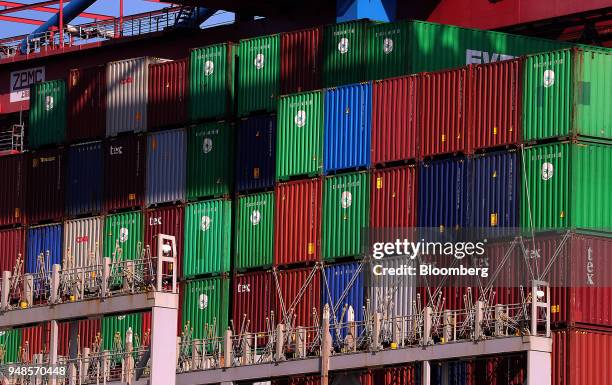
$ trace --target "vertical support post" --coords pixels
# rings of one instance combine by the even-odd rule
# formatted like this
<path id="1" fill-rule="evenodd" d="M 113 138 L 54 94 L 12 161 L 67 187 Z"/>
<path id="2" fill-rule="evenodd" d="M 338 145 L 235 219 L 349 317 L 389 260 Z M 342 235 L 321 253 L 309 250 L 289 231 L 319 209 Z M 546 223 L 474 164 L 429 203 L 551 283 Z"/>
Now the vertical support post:
<path id="1" fill-rule="evenodd" d="M 8 310 L 9 304 L 10 284 L 11 272 L 9 271 L 3 271 L 2 274 L 2 294 L 0 306 L 0 310 L 4 311 Z"/>
<path id="2" fill-rule="evenodd" d="M 348 348 L 350 351 L 355 352 L 357 351 L 357 337 L 358 339 L 357 331 L 357 327 L 356 323 L 353 319 L 352 321 L 350 321 L 348 326 L 349 332 L 352 338 L 351 337 L 351 342 L 349 347 Z"/>
<path id="3" fill-rule="evenodd" d="M 323 311 L 321 330 L 322 332 L 321 357 L 321 385 L 328 385 L 329 381 L 329 364 L 331 353 L 332 346 L 331 335 L 329 330 L 330 326 L 330 309 L 329 304 L 325 304 Z"/>
<path id="4" fill-rule="evenodd" d="M 429 361 L 424 361 L 422 362 L 421 381 L 421 385 L 430 385 L 431 381 L 431 366 Z"/>
<path id="5" fill-rule="evenodd" d="M 498 305 L 495 305 L 495 335 L 497 336 L 501 336 L 506 333 L 504 331 L 504 326 L 502 321 L 502 317 L 504 313 L 504 305 L 500 304 L 496 304 Z"/>
<path id="6" fill-rule="evenodd" d="M 51 290 L 50 296 L 50 300 L 52 304 L 59 303 L 59 294 L 60 274 L 61 266 L 58 264 L 53 264 L 51 274 L 50 290 Z"/>
<path id="7" fill-rule="evenodd" d="M 120 8 L 119 27 L 119 37 L 121 37 L 122 36 L 123 26 L 124 6 L 124 0 L 120 0 Z"/>
<path id="8" fill-rule="evenodd" d="M 475 331 L 474 336 L 474 340 L 479 340 L 482 336 L 483 335 L 482 330 L 482 325 L 484 317 L 484 302 L 482 301 L 477 301 L 476 304 L 475 325 L 474 329 Z"/>
<path id="9" fill-rule="evenodd" d="M 90 363 L 89 358 L 90 352 L 90 348 L 86 347 L 83 350 L 82 366 L 79 375 L 80 382 L 78 383 L 83 383 L 85 379 L 85 377 L 89 370 Z"/>
<path id="10" fill-rule="evenodd" d="M 527 350 L 527 380 L 526 385 L 551 385 L 552 370 L 551 363 L 551 353 L 541 351 Z"/>
<path id="11" fill-rule="evenodd" d="M 172 263 L 172 293 L 177 293 L 177 257 L 176 238 L 173 236 L 162 234 L 157 234 L 157 266 L 156 289 L 158 291 L 162 291 L 163 287 L 163 266 L 165 262 Z M 169 241 L 171 249 L 171 256 L 166 256 L 164 253 L 164 241 Z"/>
<path id="12" fill-rule="evenodd" d="M 33 298 L 34 282 L 33 276 L 30 274 L 24 274 L 23 287 L 24 297 L 28 307 L 32 306 L 33 302 Z"/>
<path id="13" fill-rule="evenodd" d="M 223 367 L 228 368 L 232 367 L 233 360 L 233 356 L 232 331 L 229 329 L 225 331 L 224 338 L 224 345 L 223 354 L 224 360 Z"/>
<path id="14" fill-rule="evenodd" d="M 49 365 L 53 367 L 57 364 L 58 354 L 58 322 L 55 320 L 51 320 L 49 323 L 50 334 L 49 343 L 50 344 L 49 349 Z M 54 385 L 57 384 L 57 380 L 55 377 L 51 377 L 50 381 L 50 385 Z"/>
<path id="15" fill-rule="evenodd" d="M 282 323 L 277 325 L 276 336 L 276 350 L 275 348 L 276 354 L 275 353 L 276 358 L 276 361 L 284 361 L 285 359 L 283 350 L 284 342 L 284 326 Z"/>
<path id="16" fill-rule="evenodd" d="M 450 310 L 444 310 L 443 313 L 443 337 L 444 343 L 451 341 L 452 331 L 452 314 Z"/>
<path id="17" fill-rule="evenodd" d="M 296 350 L 299 358 L 305 358 L 306 356 L 306 349 L 307 351 L 306 342 L 306 335 L 307 337 L 306 329 L 301 326 L 297 328 L 295 332 L 296 336 L 295 340 L 296 340 L 297 345 Z"/>
<path id="18" fill-rule="evenodd" d="M 200 369 L 199 363 L 200 359 L 200 353 L 199 349 L 200 341 L 195 339 L 193 340 L 192 341 L 192 350 L 191 365 L 191 369 L 194 370 Z"/>
<path id="19" fill-rule="evenodd" d="M 380 347 L 380 337 L 381 329 L 382 315 L 380 312 L 376 312 L 375 311 L 373 320 L 372 337 L 370 349 L 370 351 L 378 351 Z"/>
<path id="20" fill-rule="evenodd" d="M 172 348 L 168 349 L 168 347 L 176 346 L 176 340 L 175 329 L 168 327 L 170 325 L 177 325 L 178 312 L 177 308 L 169 308 L 156 306 L 152 307 L 151 344 L 151 355 L 150 384 L 176 385 L 176 373 L 177 349 Z"/>
<path id="21" fill-rule="evenodd" d="M 102 276 L 101 293 L 101 297 L 104 298 L 108 296 L 109 287 L 108 289 L 108 287 L 110 275 L 110 269 L 111 259 L 108 257 L 103 258 Z"/>
<path id="22" fill-rule="evenodd" d="M 126 261 L 125 265 L 125 269 L 123 283 L 123 288 L 124 292 L 129 292 L 132 290 L 132 286 L 134 274 L 134 266 L 133 261 Z"/>
<path id="23" fill-rule="evenodd" d="M 125 359 L 126 365 L 126 372 L 125 370 L 126 381 L 128 385 L 132 385 L 134 378 L 134 368 L 135 366 L 133 354 L 133 332 L 130 326 L 126 332 L 125 341 L 126 341 L 125 346 L 126 355 Z"/>
<path id="24" fill-rule="evenodd" d="M 254 356 L 256 352 L 253 349 L 254 338 L 254 334 L 250 333 L 248 333 L 243 337 L 244 349 L 243 347 L 244 357 L 243 364 L 245 365 L 249 365 L 254 363 L 255 361 Z"/>
<path id="25" fill-rule="evenodd" d="M 60 43 L 60 47 L 63 47 L 64 43 L 63 39 L 64 37 L 63 31 L 64 27 L 64 23 L 63 10 L 64 3 L 63 0 L 59 0 L 59 29 L 60 29 L 59 33 Z"/>
<path id="26" fill-rule="evenodd" d="M 432 316 L 432 312 L 433 314 L 432 308 L 428 306 L 424 308 L 423 332 L 423 345 L 429 345 L 431 342 Z"/>

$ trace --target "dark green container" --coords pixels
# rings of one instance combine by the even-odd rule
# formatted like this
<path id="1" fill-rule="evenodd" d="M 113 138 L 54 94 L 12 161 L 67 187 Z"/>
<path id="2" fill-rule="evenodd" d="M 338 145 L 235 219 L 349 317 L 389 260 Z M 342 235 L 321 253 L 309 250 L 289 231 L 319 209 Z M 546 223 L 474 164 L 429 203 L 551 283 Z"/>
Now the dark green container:
<path id="1" fill-rule="evenodd" d="M 228 327 L 230 292 L 230 281 L 228 277 L 219 276 L 217 277 L 188 281 L 184 285 L 183 297 L 182 316 L 182 330 L 185 330 L 185 326 L 192 331 L 192 338 L 198 339 L 223 336 Z"/>
<path id="2" fill-rule="evenodd" d="M 295 176 L 312 176 L 321 174 L 323 166 L 323 93 L 319 91 L 314 91 L 280 97 L 277 127 L 276 160 L 276 180 L 285 180 Z"/>
<path id="3" fill-rule="evenodd" d="M 338 24 L 332 24 L 325 27 L 324 32 L 323 80 L 324 87 L 329 87 L 360 82 L 366 80 L 367 29 L 369 22 L 365 20 L 356 21 Z"/>
<path id="4" fill-rule="evenodd" d="M 21 329 L 12 329 L 8 330 L 4 330 L 0 331 L 0 349 L 4 351 L 4 358 L 2 362 L 3 364 L 12 363 L 18 362 L 19 350 L 22 340 L 21 333 Z"/>
<path id="5" fill-rule="evenodd" d="M 231 43 L 224 43 L 215 45 L 192 49 L 190 56 L 189 81 L 189 117 L 192 122 L 208 119 L 230 117 L 234 111 L 235 46 Z"/>
<path id="6" fill-rule="evenodd" d="M 36 148 L 47 145 L 55 145 L 63 143 L 65 139 L 66 129 L 66 84 L 64 80 L 53 80 L 50 81 L 32 84 L 30 90 L 30 102 L 28 136 L 28 146 L 31 148 Z"/>
<path id="7" fill-rule="evenodd" d="M 231 248 L 231 211 L 232 201 L 223 199 L 218 199 L 188 204 L 185 209 L 183 272 L 184 276 L 189 278 L 206 274 L 228 272 L 230 268 Z"/>
<path id="8" fill-rule="evenodd" d="M 239 45 L 238 93 L 238 116 L 246 116 L 253 112 L 263 111 L 272 112 L 276 110 L 280 87 L 280 38 L 278 34 L 242 40 Z"/>
<path id="9" fill-rule="evenodd" d="M 271 266 L 273 262 L 274 230 L 274 192 L 263 193 L 243 196 L 239 197 L 236 216 L 236 243 L 234 265 L 236 269 L 243 270 L 247 269 Z"/>
<path id="10" fill-rule="evenodd" d="M 228 195 L 232 192 L 234 177 L 233 152 L 234 144 L 234 125 L 225 121 L 216 123 L 207 123 L 188 128 L 187 180 L 187 200 L 194 200 L 207 197 L 215 197 Z"/>
<path id="11" fill-rule="evenodd" d="M 103 350 L 116 350 L 117 346 L 116 336 L 120 343 L 124 350 L 125 348 L 125 336 L 127 331 L 131 327 L 133 334 L 133 346 L 135 349 L 139 347 L 141 342 L 144 338 L 142 329 L 143 321 L 143 313 L 130 313 L 120 315 L 106 316 L 102 318 L 101 327 L 101 333 L 103 340 Z"/>
<path id="12" fill-rule="evenodd" d="M 363 230 L 369 226 L 369 207 L 370 197 L 368 172 L 359 172 L 328 177 L 324 180 L 323 196 L 322 251 L 324 260 L 331 260 L 344 257 L 359 257 L 361 253 Z"/>
<path id="13" fill-rule="evenodd" d="M 409 73 L 410 60 L 409 51 L 409 24 L 406 22 L 399 22 L 395 23 L 380 23 L 372 24 L 368 31 L 367 57 L 368 71 L 367 80 L 376 80 L 404 75 Z"/>
<path id="14" fill-rule="evenodd" d="M 129 212 L 114 214 L 106 216 L 104 223 L 103 252 L 103 257 L 107 257 L 112 259 L 117 246 L 122 249 L 121 260 L 133 260 L 139 258 L 139 252 L 140 248 L 144 247 L 143 242 L 143 214 L 139 211 Z"/>

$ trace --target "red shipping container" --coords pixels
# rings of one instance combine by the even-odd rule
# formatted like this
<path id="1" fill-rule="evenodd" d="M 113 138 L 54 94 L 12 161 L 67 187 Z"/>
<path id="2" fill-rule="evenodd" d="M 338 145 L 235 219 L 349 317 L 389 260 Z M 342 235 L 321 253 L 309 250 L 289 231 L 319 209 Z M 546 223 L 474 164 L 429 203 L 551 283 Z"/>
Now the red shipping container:
<path id="1" fill-rule="evenodd" d="M 0 226 L 19 224 L 24 224 L 26 219 L 24 213 L 26 186 L 26 176 L 25 171 L 26 155 L 13 155 L 0 157 L 0 170 L 2 170 L 2 177 L 3 181 L 0 185 Z"/>
<path id="2" fill-rule="evenodd" d="M 495 62 L 481 65 L 475 65 L 470 68 L 469 114 L 470 149 L 481 149 L 516 144 L 520 139 L 521 105 L 522 96 L 521 91 L 522 78 L 521 59 Z"/>
<path id="3" fill-rule="evenodd" d="M 417 213 L 416 206 L 416 170 L 414 166 L 399 167 L 377 170 L 373 171 L 371 178 L 370 211 L 370 224 L 373 229 L 408 228 L 416 226 L 416 217 Z"/>
<path id="4" fill-rule="evenodd" d="M 144 205 L 145 193 L 145 152 L 146 146 L 145 137 L 141 135 L 133 135 L 129 135 L 112 138 L 105 142 L 104 153 L 104 202 L 106 211 L 112 211 L 129 208 L 141 207 Z"/>
<path id="5" fill-rule="evenodd" d="M 280 293 L 274 288 L 274 298 L 276 298 L 275 312 L 276 316 L 276 323 L 286 322 L 289 315 L 293 318 L 293 327 L 301 326 L 308 327 L 316 326 L 315 324 L 317 320 L 313 317 L 313 309 L 317 309 L 319 323 L 322 316 L 321 301 L 321 278 L 320 269 L 316 267 L 308 268 L 292 269 L 277 272 L 278 283 L 280 288 Z M 308 341 L 315 337 L 314 332 L 309 332 Z M 284 309 L 281 305 L 281 298 L 284 304 Z M 298 294 L 303 290 L 302 295 Z"/>
<path id="6" fill-rule="evenodd" d="M 287 265 L 320 260 L 322 189 L 322 178 L 303 180 L 278 184 L 275 191 L 275 212 L 274 261 L 275 265 Z"/>
<path id="7" fill-rule="evenodd" d="M 79 69 L 74 69 L 69 72 L 68 85 L 67 140 L 70 142 L 76 142 L 105 137 L 106 109 L 106 70 L 105 66 L 96 66 L 92 67 Z"/>
<path id="8" fill-rule="evenodd" d="M 419 109 L 418 111 L 419 94 L 418 90 L 419 76 L 406 76 L 374 81 L 372 87 L 372 146 L 371 161 L 373 165 L 385 164 L 391 162 L 416 158 L 418 154 L 418 141 L 419 137 L 418 126 Z"/>
<path id="9" fill-rule="evenodd" d="M 152 311 L 147 311 L 142 313 L 142 334 L 140 337 L 140 346 L 150 346 L 152 330 Z M 178 316 L 180 320 L 180 310 Z"/>
<path id="10" fill-rule="evenodd" d="M 612 334 L 612 330 L 582 329 L 571 328 L 555 331 L 553 333 L 552 372 L 552 385 L 609 385 L 612 377 Z"/>
<path id="11" fill-rule="evenodd" d="M 149 65 L 148 94 L 148 126 L 152 130 L 180 125 L 187 120 L 187 79 L 188 59 L 182 59 L 180 60 L 163 62 Z"/>
<path id="12" fill-rule="evenodd" d="M 180 279 L 183 251 L 184 221 L 184 208 L 181 206 L 170 206 L 162 208 L 145 210 L 145 227 L 144 246 L 150 246 L 152 256 L 157 257 L 157 239 L 156 235 L 163 234 L 175 236 L 176 240 L 177 260 L 177 279 Z M 169 274 L 170 270 L 164 273 Z"/>
<path id="13" fill-rule="evenodd" d="M 101 324 L 100 319 L 85 319 L 76 321 L 77 332 L 78 352 L 82 354 L 84 347 L 90 348 L 93 346 L 94 342 L 101 332 Z M 70 356 L 71 340 L 70 332 L 71 326 L 71 322 L 69 321 L 58 323 L 58 355 L 65 356 Z"/>
<path id="14" fill-rule="evenodd" d="M 24 362 L 31 363 L 34 354 L 42 354 L 49 353 L 49 338 L 50 334 L 49 323 L 41 324 L 36 326 L 26 327 L 21 329 L 22 336 L 21 345 L 22 350 L 20 358 L 22 358 Z"/>
<path id="15" fill-rule="evenodd" d="M 266 332 L 268 325 L 265 318 L 270 318 L 273 310 L 273 297 L 275 299 L 276 291 L 273 274 L 269 271 L 265 272 L 259 272 L 247 273 L 239 275 L 235 275 L 233 281 L 233 303 L 232 316 L 234 328 L 237 333 L 242 331 L 244 326 L 243 319 L 246 315 L 245 322 L 248 322 L 248 328 L 243 331 L 252 332 Z M 258 340 L 258 345 L 265 342 Z M 274 317 L 278 317 L 277 313 Z"/>
<path id="16" fill-rule="evenodd" d="M 10 271 L 12 274 L 17 258 L 20 257 L 25 264 L 25 234 L 26 232 L 24 228 L 16 228 L 12 229 L 0 230 L 0 274 L 4 271 Z M 22 264 L 21 272 L 23 273 L 23 266 Z"/>
<path id="17" fill-rule="evenodd" d="M 65 184 L 63 172 L 64 170 L 64 149 L 54 149 L 52 150 L 39 151 L 29 154 L 27 168 L 27 216 L 29 224 L 34 224 L 49 221 L 58 221 L 62 219 L 64 212 L 64 200 Z"/>
<path id="18" fill-rule="evenodd" d="M 280 53 L 281 57 L 280 80 L 281 95 L 294 93 L 318 89 L 321 87 L 322 61 L 322 26 L 303 30 L 282 33 L 280 39 Z"/>
<path id="19" fill-rule="evenodd" d="M 467 105 L 467 94 L 468 68 L 430 73 L 421 74 L 420 101 L 420 150 L 421 156 L 427 157 L 436 155 L 466 152 Z"/>

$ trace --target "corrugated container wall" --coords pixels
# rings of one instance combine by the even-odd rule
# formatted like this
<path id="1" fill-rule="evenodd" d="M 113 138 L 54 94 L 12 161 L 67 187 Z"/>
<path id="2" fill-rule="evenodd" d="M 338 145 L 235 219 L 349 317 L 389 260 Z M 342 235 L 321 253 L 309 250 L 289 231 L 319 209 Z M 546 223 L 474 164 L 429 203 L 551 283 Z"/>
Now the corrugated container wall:
<path id="1" fill-rule="evenodd" d="M 25 208 L 26 200 L 26 164 L 28 164 L 28 158 L 23 154 L 13 155 L 0 157 L 0 170 L 2 170 L 2 175 L 3 183 L 0 184 L 0 226 L 23 224 L 26 222 Z"/>
<path id="2" fill-rule="evenodd" d="M 246 116 L 253 112 L 262 111 L 272 112 L 276 110 L 278 97 L 280 92 L 280 36 L 276 34 L 241 40 L 239 45 L 238 62 L 238 116 Z"/>
<path id="3" fill-rule="evenodd" d="M 144 247 L 150 246 L 152 256 L 157 256 L 157 234 L 163 234 L 175 236 L 176 240 L 176 247 L 178 256 L 177 277 L 181 275 L 181 268 L 183 255 L 184 223 L 184 208 L 181 206 L 172 206 L 156 209 L 152 209 L 145 211 L 144 229 Z"/>
<path id="4" fill-rule="evenodd" d="M 125 340 L 127 331 L 131 328 L 133 335 L 133 346 L 135 349 L 139 346 L 137 341 L 142 341 L 143 335 L 142 325 L 143 323 L 143 313 L 130 313 L 128 314 L 104 316 L 101 321 L 101 334 L 103 341 L 102 348 L 105 350 L 117 350 L 121 348 L 125 348 Z"/>
<path id="5" fill-rule="evenodd" d="M 361 172 L 328 177 L 324 180 L 322 228 L 322 254 L 324 260 L 333 260 L 337 258 L 362 256 L 363 229 L 369 226 L 370 183 L 368 172 Z"/>
<path id="6" fill-rule="evenodd" d="M 608 331 L 581 329 L 568 329 L 553 332 L 552 373 L 552 385 L 608 385 L 612 374 L 612 352 L 612 334 Z"/>
<path id="7" fill-rule="evenodd" d="M 183 266 L 183 276 L 188 278 L 200 275 L 228 272 L 230 268 L 232 227 L 232 200 L 219 199 L 189 204 L 185 208 L 185 224 Z"/>
<path id="8" fill-rule="evenodd" d="M 367 67 L 368 79 L 372 80 L 388 78 L 408 74 L 411 60 L 409 56 L 409 22 L 398 22 L 396 23 L 377 23 L 370 25 L 368 30 L 367 45 Z"/>
<path id="9" fill-rule="evenodd" d="M 237 201 L 234 269 L 239 270 L 271 266 L 273 262 L 274 232 L 274 192 L 240 196 Z"/>
<path id="10" fill-rule="evenodd" d="M 102 233 L 104 224 L 102 217 L 91 217 L 64 222 L 64 260 L 62 266 L 63 269 L 70 269 L 98 265 L 102 263 L 101 252 L 102 254 Z"/>
<path id="11" fill-rule="evenodd" d="M 21 328 L 21 345 L 22 349 L 20 358 L 22 362 L 32 362 L 34 354 L 48 354 L 50 346 L 50 336 L 49 323 L 45 323 L 32 326 Z"/>
<path id="12" fill-rule="evenodd" d="M 300 176 L 305 175 L 312 176 L 321 174 L 323 165 L 323 91 L 314 91 L 313 92 L 303 93 L 281 97 L 279 104 L 276 149 L 276 179 L 285 180 L 293 176 Z"/>
<path id="13" fill-rule="evenodd" d="M 20 329 L 9 329 L 0 331 L 0 345 L 2 345 L 4 349 L 4 356 L 3 363 L 14 363 L 19 362 L 19 356 L 22 338 Z"/>
<path id="14" fill-rule="evenodd" d="M 65 196 L 64 165 L 64 149 L 58 149 L 56 150 L 48 150 L 31 153 L 28 157 L 27 196 L 27 216 L 29 224 L 34 224 L 51 220 L 61 220 L 64 214 Z"/>
<path id="15" fill-rule="evenodd" d="M 372 143 L 371 160 L 373 165 L 385 164 L 391 162 L 416 158 L 418 154 L 418 140 L 421 135 L 418 131 L 419 113 L 418 105 L 419 101 L 419 76 L 406 76 L 376 81 L 372 82 Z"/>
<path id="16" fill-rule="evenodd" d="M 197 339 L 201 339 L 207 337 L 219 337 L 223 336 L 228 327 L 230 288 L 230 282 L 229 278 L 223 277 L 216 277 L 206 279 L 187 281 L 185 285 L 182 313 L 183 326 L 187 325 L 192 331 L 192 338 Z"/>
<path id="17" fill-rule="evenodd" d="M 469 225 L 469 200 L 467 194 L 468 169 L 467 160 L 463 158 L 454 158 L 424 162 L 419 166 L 418 213 L 417 222 L 419 227 L 450 228 L 465 227 Z"/>
<path id="18" fill-rule="evenodd" d="M 372 172 L 370 188 L 370 224 L 372 228 L 377 229 L 408 228 L 416 226 L 417 210 L 416 205 L 417 189 L 416 170 L 414 166 L 404 166 L 377 170 Z"/>
<path id="19" fill-rule="evenodd" d="M 101 333 L 101 323 L 100 319 L 85 319 L 83 320 L 62 322 L 58 323 L 58 355 L 63 356 L 71 356 L 71 351 L 75 353 L 79 352 L 82 353 L 85 347 L 92 349 L 97 335 Z M 75 334 L 76 341 L 71 339 L 71 323 L 74 322 L 76 336 Z M 74 341 L 78 343 L 78 345 L 73 345 Z"/>
<path id="20" fill-rule="evenodd" d="M 122 132 L 139 132 L 147 130 L 148 79 L 149 65 L 163 61 L 162 59 L 145 57 L 117 61 L 108 63 L 106 67 L 107 94 L 106 119 L 106 137 L 114 136 Z"/>
<path id="21" fill-rule="evenodd" d="M 102 142 L 93 142 L 69 147 L 67 152 L 68 158 L 66 181 L 66 203 L 65 210 L 67 216 L 74 216 L 91 213 L 100 213 L 103 209 L 103 190 L 104 186 L 103 157 L 104 153 Z"/>
<path id="22" fill-rule="evenodd" d="M 148 129 L 152 130 L 170 127 L 175 127 L 187 121 L 187 112 L 188 104 L 187 100 L 188 78 L 188 59 L 182 59 L 180 60 L 151 64 L 149 68 L 148 79 L 148 88 L 149 98 L 147 107 L 148 109 Z"/>
<path id="23" fill-rule="evenodd" d="M 354 84 L 341 87 L 328 89 L 325 94 L 324 121 L 324 169 L 325 173 L 348 169 L 352 169 L 369 166 L 371 154 L 371 127 L 372 115 L 371 92 L 371 83 Z"/>
<path id="24" fill-rule="evenodd" d="M 151 205 L 169 202 L 181 202 L 185 200 L 186 180 L 186 159 L 187 155 L 186 136 L 185 130 L 179 129 L 177 130 L 165 131 L 147 135 L 147 157 L 146 178 L 147 182 L 146 191 L 146 204 Z"/>
<path id="25" fill-rule="evenodd" d="M 523 111 L 524 139 L 529 141 L 561 136 L 580 136 L 612 139 L 612 112 L 609 107 L 612 85 L 612 80 L 609 75 L 612 64 L 612 53 L 590 50 L 568 49 L 528 56 L 525 60 L 523 99 Z"/>
<path id="26" fill-rule="evenodd" d="M 316 27 L 297 31 L 285 32 L 280 35 L 280 83 L 281 95 L 318 89 L 321 87 L 321 78 L 323 58 L 322 27 Z"/>
<path id="27" fill-rule="evenodd" d="M 281 265 L 296 264 L 320 260 L 322 191 L 322 179 L 303 180 L 278 184 L 275 191 L 274 264 Z"/>
<path id="28" fill-rule="evenodd" d="M 237 132 L 236 155 L 236 190 L 241 192 L 265 189 L 273 187 L 275 182 L 276 133 L 276 115 L 268 116 L 252 117 L 241 121 Z"/>
<path id="29" fill-rule="evenodd" d="M 277 273 L 279 289 L 274 291 L 273 295 L 276 300 L 276 310 L 275 312 L 278 323 L 286 323 L 285 314 L 292 314 L 295 326 L 313 327 L 317 325 L 317 320 L 313 318 L 312 308 L 319 309 L 321 305 L 321 274 L 318 269 L 310 268 L 303 268 L 280 271 Z M 313 331 L 308 331 L 307 341 L 311 341 L 315 336 Z M 281 306 L 280 298 L 282 298 L 285 308 Z M 312 277 L 309 281 L 309 279 L 312 273 Z"/>
<path id="30" fill-rule="evenodd" d="M 360 20 L 351 22 L 327 25 L 324 30 L 323 83 L 323 87 L 330 87 L 358 82 L 366 80 L 367 56 L 367 29 L 369 22 L 365 20 Z"/>
<path id="31" fill-rule="evenodd" d="M 481 149 L 519 143 L 521 136 L 520 130 L 521 118 L 522 60 L 510 60 L 483 65 L 476 65 L 471 68 L 470 88 L 468 97 L 469 109 L 470 149 Z"/>
<path id="32" fill-rule="evenodd" d="M 420 122 L 421 130 L 420 135 L 421 143 L 421 156 L 432 156 L 441 154 L 467 152 L 466 142 L 468 117 L 467 112 L 467 104 L 468 70 L 464 68 L 458 70 L 421 74 L 421 83 L 420 94 L 421 98 L 420 109 Z"/>
<path id="33" fill-rule="evenodd" d="M 32 83 L 30 91 L 30 107 L 29 114 L 28 139 L 27 145 L 31 148 L 38 148 L 44 146 L 61 144 L 65 141 L 66 131 L 66 85 L 65 80 L 53 80 L 48 82 Z"/>
<path id="34" fill-rule="evenodd" d="M 26 273 L 35 273 L 39 272 L 40 261 L 38 256 L 42 255 L 44 259 L 44 266 L 47 272 L 51 271 L 52 265 L 57 264 L 61 264 L 63 260 L 62 248 L 63 236 L 63 228 L 61 224 L 32 227 L 28 228 L 26 244 L 26 257 L 24 263 Z"/>
<path id="35" fill-rule="evenodd" d="M 23 260 L 25 257 L 25 238 L 26 232 L 24 228 L 16 228 L 12 229 L 0 230 L 0 274 L 4 271 L 11 271 L 13 274 L 13 269 L 16 263 L 17 258 L 21 258 Z"/>
<path id="36" fill-rule="evenodd" d="M 235 330 L 240 331 L 247 328 L 245 324 L 248 321 L 248 332 L 267 332 L 268 325 L 266 319 L 271 318 L 274 307 L 276 295 L 276 289 L 273 274 L 268 271 L 259 271 L 240 275 L 235 275 L 233 279 L 233 293 L 231 298 L 233 299 L 232 317 Z M 263 341 L 260 338 L 257 342 L 259 347 Z M 276 320 L 279 315 L 275 314 Z"/>
<path id="37" fill-rule="evenodd" d="M 364 273 L 359 262 L 347 263 L 328 265 L 324 268 L 324 277 L 322 280 L 322 303 L 320 309 L 324 308 L 325 304 L 329 304 L 330 308 L 330 331 L 335 341 L 346 336 L 347 332 L 346 328 L 339 325 L 345 325 L 350 321 L 349 316 L 350 310 L 353 310 L 354 321 L 359 322 L 363 321 L 363 307 L 365 306 L 364 293 L 365 282 L 364 281 Z M 340 328 L 338 331 L 335 330 L 336 326 Z M 361 333 L 360 329 L 357 333 Z"/>
<path id="38" fill-rule="evenodd" d="M 112 211 L 116 210 L 143 206 L 145 194 L 145 159 L 146 150 L 145 137 L 141 135 L 130 135 L 111 139 L 105 142 L 104 169 L 104 197 L 106 210 Z"/>
<path id="39" fill-rule="evenodd" d="M 103 239 L 103 257 L 107 257 L 112 259 L 117 247 L 121 248 L 121 259 L 117 255 L 116 259 L 121 260 L 133 260 L 139 258 L 139 251 L 145 246 L 143 243 L 143 214 L 139 211 L 121 213 L 105 216 Z"/>
<path id="40" fill-rule="evenodd" d="M 233 114 L 235 107 L 234 102 L 235 56 L 236 46 L 230 42 L 193 49 L 191 50 L 189 68 L 189 115 L 190 121 L 194 122 L 207 119 L 228 117 Z"/>
<path id="41" fill-rule="evenodd" d="M 401 316 L 408 316 L 413 314 L 413 304 L 416 299 L 416 277 L 407 275 L 399 275 L 379 274 L 383 268 L 398 268 L 415 262 L 406 257 L 401 256 L 399 257 L 386 257 L 379 260 L 375 260 L 370 264 L 364 263 L 366 286 L 369 290 L 368 294 L 371 305 L 374 311 L 381 312 L 390 316 L 388 317 Z M 406 326 L 410 329 L 410 321 L 406 321 Z"/>
<path id="42" fill-rule="evenodd" d="M 103 66 L 96 66 L 87 68 L 70 70 L 68 78 L 68 85 L 67 140 L 70 142 L 76 142 L 86 140 L 103 138 L 105 135 L 106 111 L 106 68 Z"/>
<path id="43" fill-rule="evenodd" d="M 525 384 L 526 380 L 527 367 L 526 355 L 506 355 L 466 360 L 444 361 L 431 363 L 431 385 L 443 385 L 449 383 L 460 385 L 475 385 L 479 384 L 492 385 Z"/>

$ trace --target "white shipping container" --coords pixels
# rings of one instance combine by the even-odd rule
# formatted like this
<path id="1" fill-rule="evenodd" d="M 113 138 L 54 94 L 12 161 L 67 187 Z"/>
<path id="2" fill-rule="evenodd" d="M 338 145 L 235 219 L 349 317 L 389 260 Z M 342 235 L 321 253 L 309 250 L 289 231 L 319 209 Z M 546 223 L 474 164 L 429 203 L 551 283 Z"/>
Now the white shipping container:
<path id="1" fill-rule="evenodd" d="M 103 217 L 100 216 L 87 218 L 71 220 L 64 223 L 64 249 L 62 265 L 62 269 L 67 269 L 85 267 L 101 264 Z"/>
<path id="2" fill-rule="evenodd" d="M 413 314 L 413 303 L 416 299 L 416 277 L 407 275 L 391 275 L 387 269 L 391 268 L 395 269 L 405 266 L 417 266 L 416 260 L 412 260 L 407 256 L 399 256 L 397 257 L 385 257 L 379 260 L 372 259 L 370 264 L 366 263 L 364 268 L 369 288 L 369 297 L 372 310 L 380 312 L 386 317 L 409 316 Z"/>

